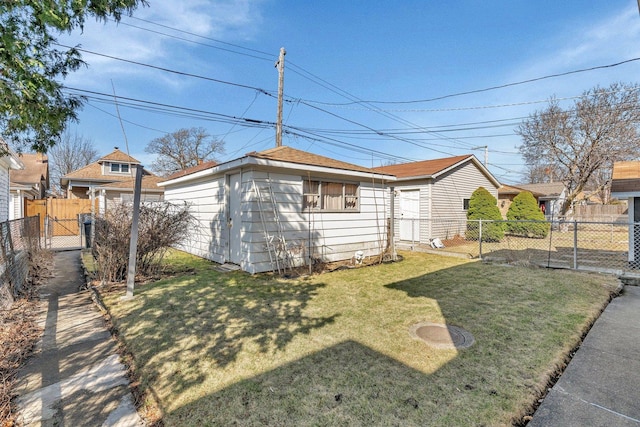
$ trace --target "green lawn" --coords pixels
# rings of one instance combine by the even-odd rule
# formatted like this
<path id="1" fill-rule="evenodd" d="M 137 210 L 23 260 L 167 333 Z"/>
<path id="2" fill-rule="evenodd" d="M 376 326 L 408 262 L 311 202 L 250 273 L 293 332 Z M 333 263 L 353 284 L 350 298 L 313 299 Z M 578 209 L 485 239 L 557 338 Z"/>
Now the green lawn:
<path id="1" fill-rule="evenodd" d="M 297 280 L 277 279 L 267 275 L 250 276 L 242 272 L 219 274 L 212 263 L 177 252 L 168 260 L 185 274 L 137 287 L 134 300 L 121 300 L 124 288 L 103 295 L 126 347 L 133 355 L 143 389 L 158 402 L 167 426 L 259 425 L 290 426 L 427 425 L 510 425 L 525 415 L 553 373 L 603 306 L 617 283 L 613 277 L 564 271 L 498 266 L 420 253 L 404 253 L 404 262 L 330 273 Z M 476 343 L 466 350 L 435 350 L 409 336 L 409 326 L 422 321 L 446 323 L 464 328 L 474 335 Z"/>

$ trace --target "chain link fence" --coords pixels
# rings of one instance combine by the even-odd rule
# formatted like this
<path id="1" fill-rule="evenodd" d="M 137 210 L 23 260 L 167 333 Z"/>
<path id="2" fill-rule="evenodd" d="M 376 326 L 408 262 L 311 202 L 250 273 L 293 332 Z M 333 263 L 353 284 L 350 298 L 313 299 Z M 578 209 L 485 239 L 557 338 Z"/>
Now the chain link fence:
<path id="1" fill-rule="evenodd" d="M 444 219 L 398 219 L 395 224 L 396 248 L 403 249 L 434 251 L 448 255 L 510 263 L 536 265 L 555 268 L 565 268 L 616 273 L 640 269 L 640 223 L 629 223 L 620 221 L 581 221 L 560 219 L 544 221 L 504 221 Z"/>
<path id="2" fill-rule="evenodd" d="M 44 222 L 44 244 L 47 249 L 58 250 L 71 250 L 89 246 L 91 230 L 91 214 L 77 214 L 75 218 L 68 219 L 68 218 L 61 219 L 47 215 Z"/>
<path id="3" fill-rule="evenodd" d="M 14 297 L 22 292 L 29 270 L 29 256 L 41 248 L 40 239 L 40 221 L 38 216 L 34 216 L 0 223 L 0 276 L 3 280 L 0 284 L 0 308 L 6 308 L 12 304 Z"/>

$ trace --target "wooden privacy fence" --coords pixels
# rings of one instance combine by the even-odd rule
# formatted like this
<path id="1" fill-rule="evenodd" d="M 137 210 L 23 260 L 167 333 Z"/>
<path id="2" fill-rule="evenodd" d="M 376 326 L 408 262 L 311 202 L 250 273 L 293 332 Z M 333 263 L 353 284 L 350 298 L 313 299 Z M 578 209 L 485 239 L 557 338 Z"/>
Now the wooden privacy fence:
<path id="1" fill-rule="evenodd" d="M 80 228 L 77 224 L 78 218 L 80 214 L 84 214 L 91 213 L 91 199 L 65 199 L 49 198 L 45 200 L 27 200 L 25 208 L 26 216 L 40 216 L 40 229 L 43 233 L 45 229 L 44 223 L 46 215 L 52 219 L 53 228 L 51 232 L 53 236 L 77 236 L 80 232 Z M 98 204 L 97 199 L 95 202 L 95 212 L 97 212 Z M 75 221 L 74 226 L 68 226 L 73 222 L 69 220 Z"/>

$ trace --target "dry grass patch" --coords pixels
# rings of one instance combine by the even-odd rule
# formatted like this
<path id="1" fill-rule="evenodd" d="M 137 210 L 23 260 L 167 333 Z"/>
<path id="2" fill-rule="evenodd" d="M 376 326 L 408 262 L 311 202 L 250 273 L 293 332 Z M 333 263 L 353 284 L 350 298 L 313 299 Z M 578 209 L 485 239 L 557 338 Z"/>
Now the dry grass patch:
<path id="1" fill-rule="evenodd" d="M 285 280 L 266 275 L 252 276 L 239 272 L 220 274 L 209 262 L 182 254 L 174 254 L 170 260 L 191 273 L 139 287 L 134 301 L 119 300 L 124 290 L 104 296 L 128 350 L 133 354 L 143 386 L 157 397 L 167 425 L 426 425 L 509 425 L 525 416 L 548 381 L 604 305 L 617 284 L 613 277 L 560 271 L 496 266 L 418 253 L 406 253 L 404 262 L 325 274 L 297 280 Z M 467 350 L 436 350 L 410 337 L 409 326 L 422 321 L 447 323 L 461 327 L 473 334 L 477 342 Z"/>

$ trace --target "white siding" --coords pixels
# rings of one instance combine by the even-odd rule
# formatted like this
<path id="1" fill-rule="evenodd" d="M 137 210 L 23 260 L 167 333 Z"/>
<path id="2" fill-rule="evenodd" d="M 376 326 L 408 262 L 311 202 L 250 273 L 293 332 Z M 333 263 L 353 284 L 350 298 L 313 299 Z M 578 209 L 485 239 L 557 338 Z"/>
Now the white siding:
<path id="1" fill-rule="evenodd" d="M 19 219 L 23 217 L 22 207 L 23 205 L 23 201 L 19 193 L 15 192 L 10 194 L 9 203 L 9 220 Z"/>
<path id="2" fill-rule="evenodd" d="M 270 211 L 271 205 L 267 203 L 262 206 L 265 212 L 261 215 L 255 187 L 263 188 L 270 185 L 276 203 L 278 216 L 289 252 L 296 265 L 308 264 L 309 258 L 330 261 L 349 259 L 360 249 L 368 256 L 380 254 L 386 246 L 386 222 L 385 209 L 388 202 L 388 192 L 380 185 L 360 181 L 359 212 L 316 212 L 308 213 L 302 211 L 303 177 L 299 174 L 282 173 L 282 170 L 268 172 L 263 170 L 244 169 L 241 175 L 241 237 L 242 269 L 252 274 L 272 270 L 269 252 L 265 243 L 265 224 L 268 235 L 277 235 L 277 223 Z M 191 253 L 221 263 L 227 261 L 229 232 L 226 221 L 228 214 L 226 203 L 230 199 L 225 195 L 226 179 L 223 175 L 165 187 L 165 200 L 175 203 L 185 201 L 191 205 L 191 210 L 200 223 L 183 249 Z M 352 180 L 335 178 L 339 181 L 358 182 Z"/>
<path id="3" fill-rule="evenodd" d="M 5 166 L 1 166 L 0 169 L 0 221 L 7 221 L 9 218 L 9 199 L 10 195 L 9 182 L 9 169 Z"/>
<path id="4" fill-rule="evenodd" d="M 481 186 L 487 189 L 497 199 L 497 188 L 487 176 L 471 162 L 467 162 L 439 176 L 435 179 L 409 180 L 395 183 L 395 226 L 394 233 L 397 239 L 399 235 L 399 223 L 400 213 L 399 200 L 400 190 L 420 189 L 420 243 L 428 244 L 431 238 L 449 239 L 457 235 L 464 235 L 466 228 L 466 212 L 463 206 L 464 199 L 469 199 L 474 191 Z"/>
<path id="5" fill-rule="evenodd" d="M 253 183 L 260 187 L 266 186 L 268 176 L 277 206 L 279 217 L 289 251 L 296 265 L 306 265 L 312 259 L 327 262 L 350 259 L 360 250 L 367 256 L 379 255 L 386 246 L 386 218 L 385 213 L 388 202 L 388 191 L 379 184 L 374 185 L 370 182 L 360 182 L 359 211 L 353 212 L 302 212 L 303 177 L 299 175 L 254 171 L 243 175 L 243 186 L 246 190 L 247 211 L 245 241 L 249 248 L 249 266 L 247 270 L 252 273 L 272 270 L 269 254 L 265 244 L 265 237 Z M 278 225 L 268 213 L 264 214 L 265 224 L 269 233 L 273 234 Z M 359 181 L 337 178 L 336 181 L 355 182 Z"/>
<path id="6" fill-rule="evenodd" d="M 190 237 L 182 249 L 195 255 L 221 263 L 225 262 L 228 234 L 225 211 L 225 177 L 209 177 L 196 181 L 165 188 L 164 199 L 169 202 L 176 203 L 186 203 L 190 205 L 191 212 L 197 220 L 197 226 L 189 233 Z"/>

